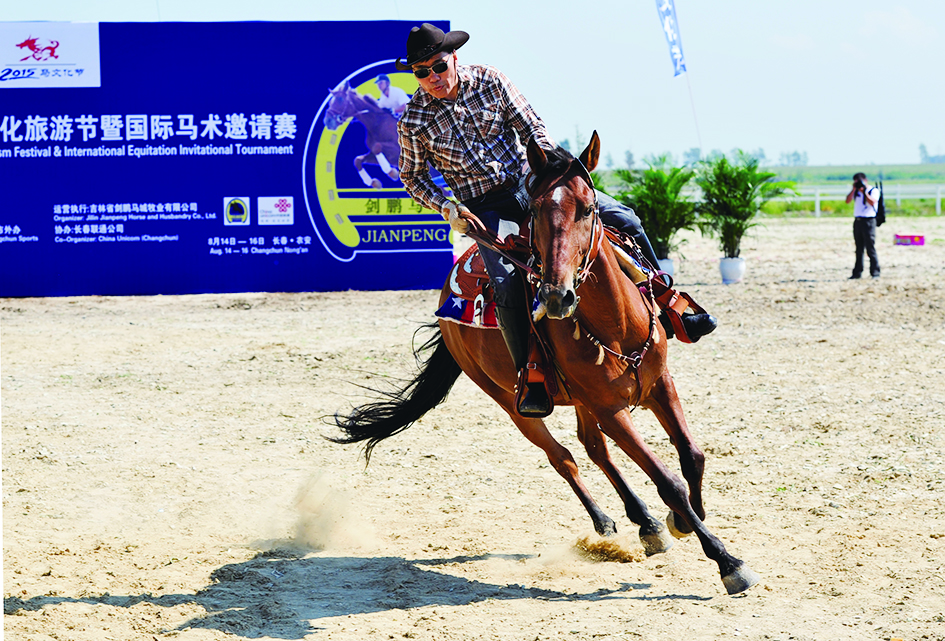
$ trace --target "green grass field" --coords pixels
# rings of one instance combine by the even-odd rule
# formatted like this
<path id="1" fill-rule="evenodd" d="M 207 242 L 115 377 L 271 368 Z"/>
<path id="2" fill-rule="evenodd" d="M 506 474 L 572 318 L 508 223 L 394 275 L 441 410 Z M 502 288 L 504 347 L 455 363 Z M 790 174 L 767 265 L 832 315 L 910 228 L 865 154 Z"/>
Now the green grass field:
<path id="1" fill-rule="evenodd" d="M 886 183 L 896 182 L 904 184 L 945 184 L 945 163 L 931 163 L 927 164 L 889 165 L 835 166 L 773 167 L 764 168 L 778 174 L 778 180 L 792 180 L 801 185 L 805 183 L 823 185 L 833 184 L 844 185 L 851 182 L 853 174 L 861 171 L 866 174 L 870 181 L 882 180 Z"/>
<path id="2" fill-rule="evenodd" d="M 845 186 L 851 182 L 854 174 L 861 171 L 866 174 L 871 183 L 881 179 L 884 183 L 919 184 L 945 184 L 945 163 L 932 163 L 926 164 L 892 165 L 811 166 L 791 167 L 772 166 L 762 168 L 777 174 L 777 180 L 791 180 L 801 184 Z M 600 170 L 596 172 L 603 178 L 605 185 L 616 187 L 617 183 L 612 171 Z M 642 165 L 638 162 L 636 169 L 643 169 Z"/>
<path id="3" fill-rule="evenodd" d="M 895 165 L 772 167 L 764 167 L 765 170 L 777 173 L 777 180 L 794 180 L 798 187 L 813 186 L 846 187 L 851 183 L 853 174 L 862 170 L 872 184 L 881 179 L 885 184 L 887 217 L 916 217 L 936 215 L 936 204 L 934 198 L 917 199 L 903 198 L 900 206 L 896 206 L 893 185 L 945 185 L 945 163 Z M 808 217 L 814 215 L 815 201 L 811 200 L 775 201 L 767 203 L 762 209 L 762 216 L 773 218 Z M 825 200 L 821 200 L 821 216 L 852 217 L 852 204 L 847 204 L 842 200 Z M 602 179 L 607 191 L 613 195 L 622 187 L 611 171 L 597 171 L 597 175 Z"/>
<path id="4" fill-rule="evenodd" d="M 934 199 L 903 199 L 900 206 L 896 206 L 894 198 L 887 198 L 886 203 L 886 217 L 919 217 L 936 215 L 936 205 Z M 762 215 L 766 217 L 778 218 L 809 217 L 814 215 L 815 202 L 811 200 L 803 201 L 777 201 L 766 203 L 762 208 Z M 821 217 L 853 217 L 853 203 L 848 204 L 841 200 L 821 200 Z"/>

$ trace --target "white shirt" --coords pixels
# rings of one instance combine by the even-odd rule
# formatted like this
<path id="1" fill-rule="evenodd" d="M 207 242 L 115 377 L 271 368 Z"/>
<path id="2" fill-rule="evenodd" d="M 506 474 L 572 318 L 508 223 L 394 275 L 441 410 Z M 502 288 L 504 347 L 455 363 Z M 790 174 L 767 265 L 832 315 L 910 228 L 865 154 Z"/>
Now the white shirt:
<path id="1" fill-rule="evenodd" d="M 405 91 L 396 86 L 390 86 L 388 96 L 381 92 L 378 101 L 379 106 L 390 110 L 396 113 L 398 110 L 409 102 L 409 98 Z"/>
<path id="2" fill-rule="evenodd" d="M 857 192 L 854 196 L 854 216 L 858 218 L 874 218 L 876 215 L 876 209 L 866 201 L 864 194 Z M 878 201 L 879 193 L 876 187 L 867 186 L 867 192 Z"/>

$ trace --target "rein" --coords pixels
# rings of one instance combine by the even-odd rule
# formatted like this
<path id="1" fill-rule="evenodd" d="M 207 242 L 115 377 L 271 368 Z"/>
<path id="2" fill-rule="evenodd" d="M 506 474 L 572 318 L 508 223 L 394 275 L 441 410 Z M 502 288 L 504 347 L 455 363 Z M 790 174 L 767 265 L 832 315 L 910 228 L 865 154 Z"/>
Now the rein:
<path id="1" fill-rule="evenodd" d="M 512 242 L 500 240 L 497 236 L 485 227 L 477 218 L 474 223 L 475 229 L 470 229 L 466 232 L 466 236 L 488 247 L 523 271 L 527 278 L 534 282 L 537 278 L 540 282 L 540 275 L 531 265 L 512 255 L 511 251 L 516 245 Z"/>

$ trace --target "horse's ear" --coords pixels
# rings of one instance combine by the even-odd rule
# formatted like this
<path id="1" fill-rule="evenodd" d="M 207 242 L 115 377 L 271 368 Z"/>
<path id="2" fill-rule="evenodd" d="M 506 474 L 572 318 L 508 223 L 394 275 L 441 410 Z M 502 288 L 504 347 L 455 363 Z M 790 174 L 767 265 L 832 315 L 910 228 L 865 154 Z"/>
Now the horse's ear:
<path id="1" fill-rule="evenodd" d="M 547 157 L 544 151 L 538 143 L 534 135 L 529 141 L 527 147 L 527 158 L 529 166 L 532 172 L 537 174 L 547 165 Z"/>
<path id="2" fill-rule="evenodd" d="M 596 167 L 598 163 L 600 154 L 600 139 L 595 129 L 592 135 L 587 147 L 581 154 L 580 159 L 582 163 L 589 172 L 593 171 Z"/>

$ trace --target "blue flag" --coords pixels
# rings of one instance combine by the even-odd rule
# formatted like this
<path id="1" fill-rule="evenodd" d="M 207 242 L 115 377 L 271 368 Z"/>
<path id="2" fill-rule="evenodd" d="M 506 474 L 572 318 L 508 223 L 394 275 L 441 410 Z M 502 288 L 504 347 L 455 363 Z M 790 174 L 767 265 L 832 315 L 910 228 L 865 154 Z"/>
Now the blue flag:
<path id="1" fill-rule="evenodd" d="M 661 26 L 664 32 L 670 51 L 671 58 L 674 66 L 674 77 L 685 72 L 686 68 L 676 14 L 674 0 L 656 0 Z"/>

